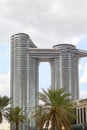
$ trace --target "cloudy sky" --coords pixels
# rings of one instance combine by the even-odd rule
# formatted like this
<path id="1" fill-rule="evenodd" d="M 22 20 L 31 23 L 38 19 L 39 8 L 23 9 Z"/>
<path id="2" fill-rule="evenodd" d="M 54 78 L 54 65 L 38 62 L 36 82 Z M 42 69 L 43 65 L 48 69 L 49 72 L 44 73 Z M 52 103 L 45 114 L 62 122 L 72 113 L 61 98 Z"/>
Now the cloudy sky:
<path id="1" fill-rule="evenodd" d="M 76 45 L 79 49 L 87 50 L 87 4 L 87 0 L 0 0 L 0 95 L 10 95 L 10 66 L 10 38 L 13 34 L 21 32 L 29 34 L 33 42 L 40 48 L 51 48 L 53 45 L 61 43 L 68 43 Z M 87 58 L 84 58 L 80 60 L 79 65 L 79 71 L 80 91 L 80 98 L 87 98 Z M 50 79 L 49 77 L 50 73 L 50 66 L 46 63 L 40 65 L 40 86 L 43 87 L 47 85 L 48 88 Z M 45 68 L 46 66 L 47 73 L 42 72 Z"/>
<path id="2" fill-rule="evenodd" d="M 29 34 L 33 42 L 40 48 L 51 48 L 53 45 L 61 43 L 68 43 L 76 45 L 79 49 L 87 50 L 87 13 L 87 0 L 1 0 L 0 3 L 0 95 L 9 95 L 10 91 L 10 42 L 10 38 L 13 34 L 21 32 Z M 82 58 L 79 63 L 80 91 L 80 98 L 87 98 L 87 58 Z M 48 81 L 50 80 L 49 77 L 50 70 L 49 65 L 46 63 L 40 65 L 40 86 L 43 87 L 47 84 L 49 85 Z M 45 69 L 44 65 L 49 73 L 41 73 L 41 70 Z M 48 80 L 43 80 L 47 75 L 48 79 L 46 78 Z"/>

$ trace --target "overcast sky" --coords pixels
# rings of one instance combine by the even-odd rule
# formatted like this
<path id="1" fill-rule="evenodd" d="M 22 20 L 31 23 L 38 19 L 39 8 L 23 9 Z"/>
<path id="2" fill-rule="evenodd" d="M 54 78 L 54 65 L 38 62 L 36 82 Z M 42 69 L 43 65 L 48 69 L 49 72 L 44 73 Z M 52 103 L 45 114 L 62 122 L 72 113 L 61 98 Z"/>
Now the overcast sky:
<path id="1" fill-rule="evenodd" d="M 77 47 L 78 48 L 87 50 L 87 13 L 87 0 L 1 0 L 0 3 L 0 94 L 3 95 L 9 95 L 10 77 L 9 79 L 10 73 L 10 38 L 13 34 L 21 32 L 26 33 L 30 36 L 33 42 L 40 48 L 51 48 L 53 45 L 61 43 L 67 43 L 76 45 Z M 79 70 L 80 80 L 80 98 L 86 98 L 87 96 L 87 58 L 83 58 L 80 62 L 79 67 L 80 65 L 80 72 Z M 49 70 L 50 70 L 49 66 L 47 66 L 48 74 L 42 72 L 41 75 L 43 79 L 46 75 L 48 78 L 50 74 Z M 41 79 L 40 83 L 42 87 L 46 85 L 47 83 L 50 79 L 48 79 L 48 81 L 44 81 Z M 43 63 L 42 65 L 41 63 L 40 71 L 44 67 Z"/>
<path id="2" fill-rule="evenodd" d="M 0 0 L 0 95 L 9 95 L 10 89 L 10 39 L 11 35 L 21 32 L 26 33 L 30 36 L 33 42 L 40 48 L 51 48 L 53 45 L 61 43 L 67 43 L 74 44 L 79 48 L 85 50 L 87 50 L 87 0 Z M 79 72 L 80 90 L 80 98 L 87 98 L 87 58 L 84 58 L 80 60 L 79 67 Z M 49 79 L 50 72 L 50 68 L 45 62 L 45 65 L 43 64 L 40 65 L 40 83 L 41 87 L 48 85 L 47 88 L 49 86 L 49 82 L 50 78 Z M 47 73 L 44 73 L 42 70 L 46 69 L 43 67 L 46 67 Z"/>

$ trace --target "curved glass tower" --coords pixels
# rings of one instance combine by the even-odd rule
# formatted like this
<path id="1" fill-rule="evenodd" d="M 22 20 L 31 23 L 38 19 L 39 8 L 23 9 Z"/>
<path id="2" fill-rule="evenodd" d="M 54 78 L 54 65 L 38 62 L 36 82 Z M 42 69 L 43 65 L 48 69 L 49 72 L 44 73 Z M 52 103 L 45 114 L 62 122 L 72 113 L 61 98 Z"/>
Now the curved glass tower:
<path id="1" fill-rule="evenodd" d="M 12 105 L 13 107 L 18 106 L 19 106 L 24 109 L 24 111 L 27 117 L 26 121 L 24 125 L 20 125 L 20 130 L 24 129 L 22 130 L 28 129 L 29 126 L 34 127 L 35 125 L 35 120 L 32 120 L 32 115 L 34 112 L 34 111 L 33 107 L 39 103 L 38 95 L 39 89 L 39 84 L 38 86 L 39 78 L 38 79 L 39 72 L 39 63 L 45 61 L 50 63 L 51 69 L 51 86 L 53 89 L 58 88 L 66 87 L 68 92 L 71 93 L 71 97 L 70 98 L 74 101 L 79 99 L 79 83 L 78 68 L 78 64 L 79 60 L 81 57 L 85 57 L 87 56 L 87 52 L 82 50 L 77 49 L 76 46 L 69 44 L 59 44 L 52 47 L 54 48 L 48 49 L 40 49 L 35 45 L 27 34 L 21 33 L 20 33 L 13 35 L 11 38 L 11 89 Z"/>
<path id="2" fill-rule="evenodd" d="M 61 44 L 53 46 L 53 48 L 58 49 L 56 48 L 60 49 L 60 52 L 57 58 L 53 60 L 55 61 L 51 64 L 53 64 L 53 68 L 51 68 L 55 71 L 54 73 L 55 75 L 52 74 L 52 78 L 53 76 L 52 80 L 55 78 L 55 81 L 52 81 L 53 82 L 51 83 L 55 82 L 55 87 L 59 87 L 60 88 L 65 87 L 67 88 L 67 92 L 71 93 L 71 97 L 70 97 L 74 102 L 74 100 L 78 100 L 79 98 L 79 81 L 78 76 L 79 78 L 78 73 L 78 61 L 81 55 L 80 56 L 80 51 L 77 49 L 76 48 L 74 45 L 68 44 Z"/>

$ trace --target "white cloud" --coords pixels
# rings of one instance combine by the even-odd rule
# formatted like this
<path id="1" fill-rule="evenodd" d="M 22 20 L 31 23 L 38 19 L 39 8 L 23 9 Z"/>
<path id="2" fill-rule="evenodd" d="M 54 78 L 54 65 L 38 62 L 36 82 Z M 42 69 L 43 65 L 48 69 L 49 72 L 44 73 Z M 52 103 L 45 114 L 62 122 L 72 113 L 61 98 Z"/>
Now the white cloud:
<path id="1" fill-rule="evenodd" d="M 54 45 L 59 43 L 66 42 L 74 44 L 76 43 L 82 38 L 87 36 L 87 15 L 85 15 L 85 12 L 87 12 L 87 1 L 85 0 L 84 1 L 80 0 L 70 0 L 72 1 L 64 0 L 46 0 L 48 1 L 40 0 L 1 0 L 0 3 L 0 43 L 4 42 L 5 43 L 9 43 L 10 39 L 10 36 L 14 34 L 14 33 L 23 32 L 28 33 L 31 37 L 32 41 L 34 41 L 37 46 L 42 47 L 50 47 Z"/>
<path id="2" fill-rule="evenodd" d="M 1 74 L 0 72 L 0 95 L 3 96 L 10 96 L 10 73 L 9 72 L 6 74 Z"/>
<path id="3" fill-rule="evenodd" d="M 84 99 L 87 98 L 87 91 L 80 91 L 80 99 Z"/>

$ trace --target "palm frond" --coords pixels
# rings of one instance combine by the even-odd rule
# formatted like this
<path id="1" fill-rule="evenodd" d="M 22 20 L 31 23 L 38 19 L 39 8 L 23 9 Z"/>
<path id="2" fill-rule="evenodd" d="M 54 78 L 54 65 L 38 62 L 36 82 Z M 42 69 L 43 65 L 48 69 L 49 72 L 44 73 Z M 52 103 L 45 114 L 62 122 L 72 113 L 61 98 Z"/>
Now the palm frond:
<path id="1" fill-rule="evenodd" d="M 59 88 L 55 89 L 48 89 L 47 91 L 43 89 L 42 88 L 42 92 L 39 93 L 39 98 L 42 103 L 43 104 L 38 105 L 36 109 L 35 117 L 37 120 L 37 124 L 38 128 L 43 129 L 43 127 L 49 127 L 50 122 L 51 124 L 50 126 L 52 130 L 53 129 L 57 128 L 59 129 L 63 126 L 62 125 L 69 130 L 71 126 L 72 122 L 75 118 L 75 116 L 73 110 L 73 104 L 69 97 L 70 97 L 70 94 L 66 92 L 66 88 L 57 89 Z"/>

